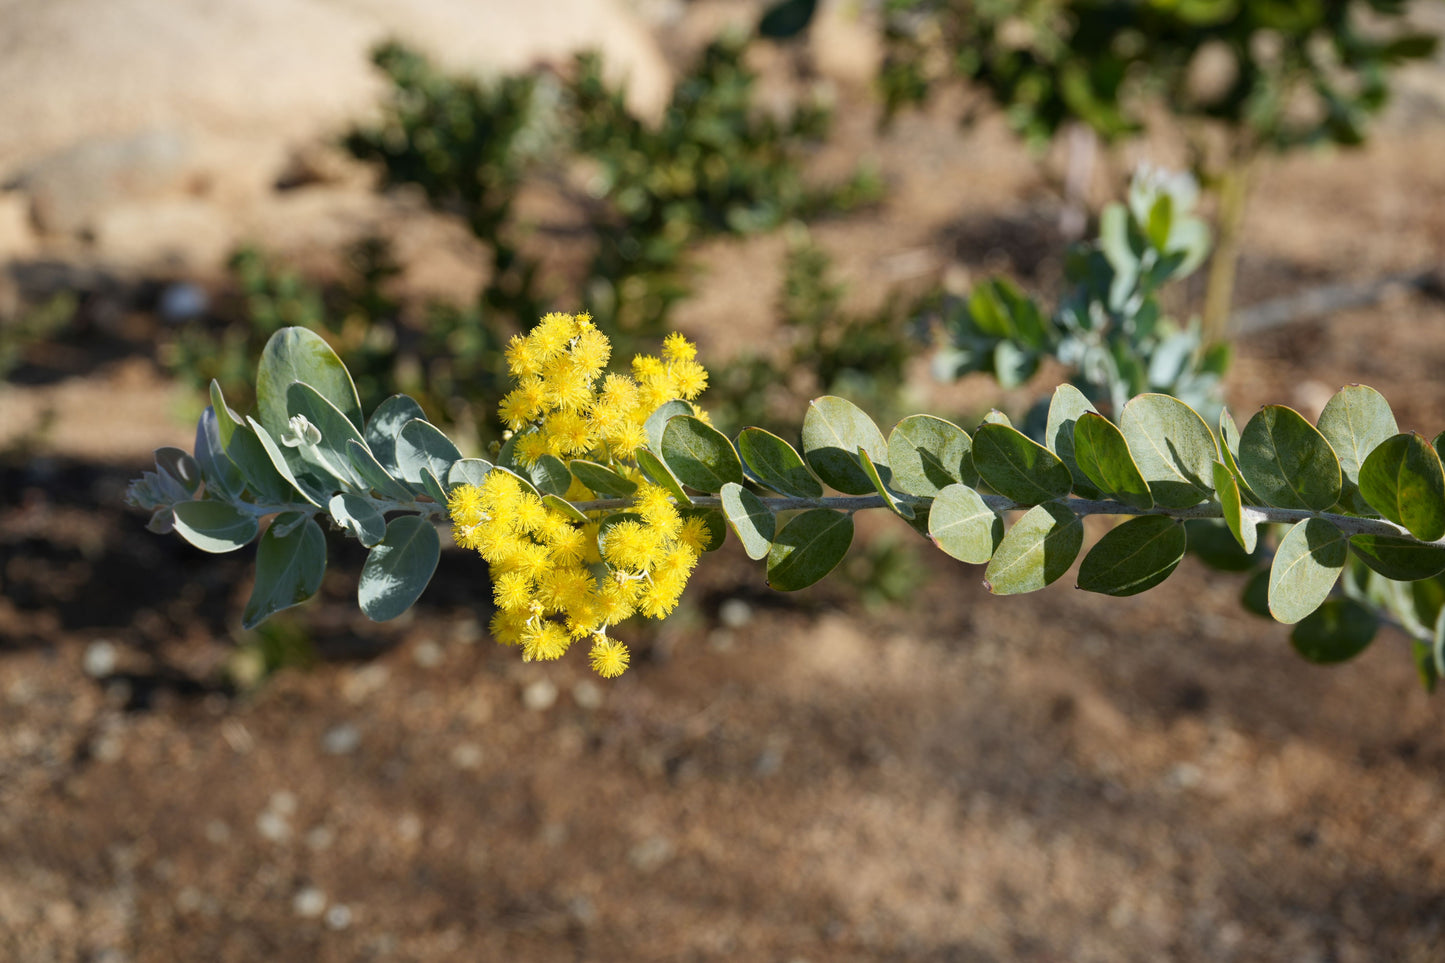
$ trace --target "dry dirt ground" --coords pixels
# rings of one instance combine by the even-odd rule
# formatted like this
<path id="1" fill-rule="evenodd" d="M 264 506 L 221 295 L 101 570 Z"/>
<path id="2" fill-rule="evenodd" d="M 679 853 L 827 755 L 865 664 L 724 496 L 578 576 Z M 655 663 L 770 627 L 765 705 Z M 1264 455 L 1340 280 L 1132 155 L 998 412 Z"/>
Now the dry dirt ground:
<path id="1" fill-rule="evenodd" d="M 1420 961 L 1445 960 L 1445 705 L 1421 691 L 1403 638 L 1387 630 L 1361 659 L 1337 669 L 1312 668 L 1292 655 L 1285 630 L 1238 608 L 1239 579 L 1187 562 L 1165 586 L 1128 601 L 1086 596 L 1062 582 L 1034 597 L 990 598 L 977 569 L 924 553 L 930 576 L 904 609 L 870 612 L 836 585 L 778 598 L 734 546 L 702 568 L 685 613 L 642 641 L 636 666 L 616 683 L 596 681 L 577 660 L 528 666 L 484 638 L 486 592 L 480 561 L 451 553 L 411 618 L 375 626 L 354 611 L 359 554 L 337 543 L 322 597 L 286 623 L 310 635 L 321 661 L 239 695 L 219 681 L 245 635 L 236 626 L 250 584 L 247 553 L 217 559 L 147 532 L 119 498 L 150 444 L 188 442 L 154 361 L 154 322 L 89 318 L 62 345 L 36 346 L 0 401 L 0 422 L 51 407 L 58 419 L 0 462 L 0 959 L 20 961 L 929 961 Z M 944 111 L 910 118 L 880 141 L 862 108 L 845 123 L 842 152 L 876 155 L 894 188 L 883 208 L 817 228 L 864 304 L 923 272 L 1057 269 L 1048 227 L 1058 208 L 1030 160 L 993 124 L 960 133 Z M 1445 122 L 1429 114 L 1396 118 L 1364 152 L 1299 156 L 1266 164 L 1249 220 L 1240 301 L 1440 264 L 1445 232 Z M 1315 409 L 1337 385 L 1360 380 L 1384 390 L 1407 428 L 1445 428 L 1445 305 L 1419 294 L 1379 304 L 1303 321 L 1242 342 L 1228 392 L 1237 413 L 1271 400 Z M 688 331 L 722 349 L 744 321 L 765 335 L 772 286 L 738 280 L 774 276 L 780 241 L 713 249 L 700 296 L 683 315 Z"/>

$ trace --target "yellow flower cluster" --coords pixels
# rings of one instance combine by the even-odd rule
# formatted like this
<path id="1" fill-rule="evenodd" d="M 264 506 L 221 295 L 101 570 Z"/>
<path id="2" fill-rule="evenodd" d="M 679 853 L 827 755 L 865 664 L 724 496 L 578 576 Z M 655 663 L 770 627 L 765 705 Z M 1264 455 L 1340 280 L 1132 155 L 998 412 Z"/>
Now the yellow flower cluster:
<path id="1" fill-rule="evenodd" d="M 457 544 L 479 552 L 491 568 L 497 610 L 490 627 L 496 641 L 522 646 L 524 659 L 556 660 L 576 641 L 589 639 L 591 667 L 606 678 L 619 676 L 630 663 L 627 646 L 607 636 L 607 628 L 635 614 L 660 619 L 673 610 L 710 534 L 702 518 L 682 516 L 665 490 L 646 481 L 631 458 L 647 442 L 643 426 L 649 413 L 668 400 L 693 401 L 706 385 L 707 371 L 695 361 L 695 348 L 677 333 L 667 338 L 661 358 L 641 356 L 633 360 L 633 377 L 604 373 L 611 345 L 585 315 L 550 314 L 527 336 L 512 339 L 507 360 L 519 386 L 502 400 L 501 416 L 517 434 L 517 461 L 529 465 L 546 453 L 562 458 L 588 456 L 607 464 L 639 485 L 629 511 L 622 514 L 593 511 L 586 522 L 549 505 L 516 474 L 493 469 L 478 486 L 462 485 L 451 492 L 448 505 Z M 566 495 L 572 501 L 590 500 L 595 494 L 574 479 Z"/>
<path id="2" fill-rule="evenodd" d="M 507 350 L 508 366 L 518 386 L 504 397 L 499 409 L 500 418 L 518 435 L 515 448 L 518 462 L 530 466 L 545 453 L 562 458 L 581 456 L 601 449 L 612 458 L 628 459 L 646 443 L 645 420 L 661 404 L 676 399 L 691 402 L 707 387 L 707 370 L 695 360 L 696 348 L 676 332 L 665 340 L 661 358 L 639 354 L 632 362 L 632 376 L 604 373 L 610 354 L 610 341 L 592 324 L 589 315 L 549 314 L 526 336 L 514 336 Z"/>

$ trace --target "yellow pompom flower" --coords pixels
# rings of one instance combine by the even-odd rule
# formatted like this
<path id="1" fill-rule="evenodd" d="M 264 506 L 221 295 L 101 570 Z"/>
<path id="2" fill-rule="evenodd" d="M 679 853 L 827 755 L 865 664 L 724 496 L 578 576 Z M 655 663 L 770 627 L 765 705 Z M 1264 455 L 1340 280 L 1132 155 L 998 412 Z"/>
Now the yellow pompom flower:
<path id="1" fill-rule="evenodd" d="M 589 655 L 590 664 L 594 671 L 606 678 L 614 678 L 622 674 L 628 666 L 630 659 L 629 651 L 623 643 L 598 635 Z"/>
<path id="2" fill-rule="evenodd" d="M 617 507 L 591 510 L 588 522 L 546 505 L 528 486 L 508 472 L 490 471 L 480 486 L 460 485 L 449 494 L 447 506 L 457 544 L 479 552 L 491 567 L 496 606 L 490 629 L 498 642 L 522 646 L 525 660 L 559 658 L 573 641 L 592 637 L 591 668 L 609 679 L 624 672 L 631 658 L 625 645 L 608 638 L 606 630 L 637 613 L 662 618 L 675 607 L 710 532 L 701 517 L 683 517 L 666 490 L 647 481 L 635 463 L 636 452 L 647 444 L 645 421 L 658 406 L 673 399 L 692 403 L 707 385 L 707 372 L 696 360 L 697 348 L 679 333 L 668 336 L 659 356 L 641 355 L 632 360 L 631 374 L 605 373 L 612 346 L 586 315 L 546 315 L 527 335 L 512 338 L 505 355 L 516 384 L 500 404 L 499 415 L 515 435 L 511 450 L 517 465 L 532 466 L 544 455 L 598 461 L 639 485 L 628 507 L 638 518 L 609 523 L 604 543 L 599 545 L 600 522 Z M 598 497 L 574 476 L 564 496 L 575 505 Z"/>

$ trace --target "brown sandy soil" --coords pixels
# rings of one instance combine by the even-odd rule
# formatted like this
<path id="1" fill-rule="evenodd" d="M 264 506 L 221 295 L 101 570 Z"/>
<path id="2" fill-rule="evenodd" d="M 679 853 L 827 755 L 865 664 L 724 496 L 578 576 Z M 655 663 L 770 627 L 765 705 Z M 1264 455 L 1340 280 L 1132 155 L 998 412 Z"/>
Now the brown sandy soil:
<path id="1" fill-rule="evenodd" d="M 119 497 L 151 445 L 189 443 L 154 363 L 151 321 L 83 324 L 80 340 L 28 356 L 27 382 L 0 387 L 0 416 L 10 439 L 48 407 L 56 420 L 0 465 L 0 959 L 18 961 L 349 960 L 694 961 L 1440 961 L 1445 954 L 1445 716 L 1418 685 L 1403 637 L 1386 630 L 1362 658 L 1342 668 L 1313 668 L 1292 655 L 1285 630 L 1239 609 L 1240 579 L 1187 562 L 1168 584 L 1134 600 L 1098 599 L 1060 583 L 1030 598 L 990 598 L 977 570 L 925 552 L 930 577 L 905 609 L 872 613 L 834 583 L 787 598 L 767 594 L 760 573 L 733 545 L 702 567 L 685 612 L 642 639 L 636 666 L 616 683 L 594 679 L 578 659 L 532 666 L 487 641 L 482 563 L 450 552 L 415 614 L 386 626 L 366 622 L 352 601 L 360 554 L 338 542 L 322 597 L 282 623 L 309 636 L 321 661 L 239 695 L 221 681 L 238 645 L 255 639 L 236 628 L 249 585 L 249 552 L 219 559 L 149 533 Z M 842 150 L 875 155 L 895 187 L 886 207 L 815 228 L 866 305 L 914 277 L 946 269 L 1047 274 L 1055 205 L 1033 166 L 994 123 L 962 134 L 945 113 L 909 118 L 880 141 L 865 118 L 847 123 Z M 1353 154 L 1300 156 L 1267 164 L 1250 218 L 1240 301 L 1438 264 L 1445 247 L 1445 166 L 1445 126 L 1387 126 L 1369 149 Z M 1405 426 L 1433 433 L 1445 425 L 1445 305 L 1422 295 L 1278 329 L 1240 344 L 1228 392 L 1237 415 L 1269 400 L 1315 409 L 1338 384 L 1363 380 L 1388 395 Z M 780 241 L 717 245 L 683 326 L 718 352 L 766 335 Z M 942 415 L 999 400 L 987 385 L 971 385 Z"/>

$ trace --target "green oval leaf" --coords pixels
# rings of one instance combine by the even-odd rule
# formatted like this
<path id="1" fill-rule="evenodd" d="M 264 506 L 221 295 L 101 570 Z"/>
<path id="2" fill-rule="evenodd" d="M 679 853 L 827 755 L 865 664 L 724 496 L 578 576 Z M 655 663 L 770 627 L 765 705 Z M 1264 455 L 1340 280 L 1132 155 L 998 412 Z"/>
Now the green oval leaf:
<path id="1" fill-rule="evenodd" d="M 599 496 L 628 497 L 634 494 L 637 489 L 636 483 L 601 464 L 582 459 L 575 459 L 568 463 L 570 471 L 582 484 Z"/>
<path id="2" fill-rule="evenodd" d="M 592 520 L 565 499 L 557 495 L 548 493 L 542 496 L 543 504 L 559 512 L 574 522 L 584 524 Z"/>
<path id="3" fill-rule="evenodd" d="M 284 513 L 277 516 L 259 542 L 256 558 L 256 574 L 253 589 L 243 612 L 242 623 L 245 629 L 253 628 L 272 614 L 307 600 L 319 589 L 325 572 L 326 550 L 324 534 L 315 520 L 300 513 Z"/>
<path id="4" fill-rule="evenodd" d="M 1066 506 L 1055 501 L 1038 505 L 1030 509 L 1007 531 L 989 563 L 985 573 L 985 585 L 991 593 L 1002 595 L 1020 594 L 1041 589 L 1066 573 L 1082 548 L 1083 528 L 1081 520 Z"/>
<path id="5" fill-rule="evenodd" d="M 795 591 L 814 584 L 835 568 L 844 557 L 852 541 L 854 526 L 851 515 L 827 509 L 811 509 L 791 518 L 775 536 L 768 556 L 767 577 L 769 586 L 780 591 Z"/>
<path id="6" fill-rule="evenodd" d="M 780 437 L 760 428 L 748 427 L 741 431 L 737 440 L 737 450 L 744 463 L 744 470 L 758 483 L 781 494 L 799 497 L 820 497 L 823 493 L 823 486 L 808 469 L 795 449 Z"/>
<path id="7" fill-rule="evenodd" d="M 245 478 L 246 486 L 259 502 L 266 504 L 278 504 L 294 500 L 294 486 L 277 471 L 267 450 L 250 426 L 244 425 L 234 426 L 226 452 Z"/>
<path id="8" fill-rule="evenodd" d="M 879 471 L 870 458 L 865 449 L 859 449 L 858 454 L 860 464 L 872 482 L 877 493 L 882 497 L 887 508 L 905 520 L 912 521 L 916 514 L 913 508 L 910 504 L 900 501 L 884 482 Z"/>
<path id="9" fill-rule="evenodd" d="M 1343 569 L 1348 553 L 1347 538 L 1330 523 L 1318 518 L 1310 518 L 1293 525 L 1279 544 L 1270 573 L 1268 592 L 1268 606 L 1271 614 L 1277 621 L 1287 624 L 1297 623 L 1319 607 L 1328 596 Z"/>
<path id="10" fill-rule="evenodd" d="M 1219 447 L 1222 462 L 1234 477 L 1240 492 L 1242 501 L 1252 504 L 1262 504 L 1263 500 L 1253 493 L 1245 481 L 1237 463 L 1237 455 L 1241 438 L 1239 430 L 1228 408 L 1224 407 L 1220 410 L 1219 437 Z"/>
<path id="11" fill-rule="evenodd" d="M 453 489 L 462 485 L 482 486 L 487 475 L 492 470 L 493 465 L 485 459 L 475 458 L 463 458 L 453 464 L 449 470 L 446 479 L 445 486 L 449 492 Z"/>
<path id="12" fill-rule="evenodd" d="M 363 567 L 358 587 L 358 599 L 362 612 L 374 621 L 386 621 L 397 617 L 410 608 L 426 588 L 434 572 L 440 553 L 440 540 L 435 528 L 429 521 L 414 515 L 396 517 L 387 524 L 385 537 L 370 552 Z"/>
<path id="13" fill-rule="evenodd" d="M 1147 393 L 1131 398 L 1121 413 L 1119 426 L 1141 475 L 1148 483 L 1156 506 L 1167 508 L 1185 508 L 1196 504 L 1211 493 L 1212 464 L 1219 458 L 1214 438 L 1208 427 L 1194 410 L 1179 400 L 1167 395 Z"/>
<path id="14" fill-rule="evenodd" d="M 228 503 L 208 499 L 179 502 L 173 506 L 174 529 L 192 545 L 204 551 L 218 554 L 233 551 L 249 543 L 257 534 L 259 526 L 255 516 L 243 512 Z"/>
<path id="15" fill-rule="evenodd" d="M 339 493 L 332 498 L 329 504 L 329 513 L 335 523 L 358 539 L 362 545 L 369 548 L 377 544 L 385 536 L 386 522 L 383 516 L 365 499 L 352 493 Z"/>
<path id="16" fill-rule="evenodd" d="M 1371 569 L 1389 579 L 1409 582 L 1430 578 L 1445 570 L 1445 547 L 1420 542 L 1410 538 L 1373 535 L 1356 535 L 1350 539 L 1350 544 L 1356 556 Z"/>
<path id="17" fill-rule="evenodd" d="M 1082 497 L 1097 499 L 1102 493 L 1076 460 L 1076 425 L 1080 416 L 1086 413 L 1097 414 L 1097 410 L 1074 385 L 1063 383 L 1056 388 L 1050 402 L 1044 438 L 1047 447 L 1057 455 L 1070 470 L 1074 480 L 1074 491 Z"/>
<path id="18" fill-rule="evenodd" d="M 685 492 L 679 480 L 665 463 L 651 451 L 646 449 L 639 449 L 634 456 L 638 466 L 651 481 L 667 490 L 680 505 L 691 505 L 692 501 Z"/>
<path id="19" fill-rule="evenodd" d="M 769 554 L 776 529 L 776 516 L 761 498 L 736 483 L 726 483 L 721 492 L 721 502 L 727 521 L 737 536 L 749 558 L 756 560 L 764 558 Z"/>
<path id="20" fill-rule="evenodd" d="M 972 564 L 986 564 L 992 557 L 1004 535 L 1004 523 L 998 513 L 990 509 L 976 490 L 961 484 L 953 484 L 942 489 L 932 503 L 928 518 L 928 535 L 940 549 L 953 558 Z"/>
<path id="21" fill-rule="evenodd" d="M 1253 554 L 1257 545 L 1257 524 L 1244 516 L 1241 494 L 1235 477 L 1222 462 L 1216 462 L 1213 471 L 1215 491 L 1220 504 L 1224 521 L 1229 530 L 1241 548 L 1247 553 Z"/>
<path id="22" fill-rule="evenodd" d="M 417 488 L 423 485 L 422 470 L 427 469 L 438 479 L 447 477 L 451 466 L 463 457 L 455 445 L 436 427 L 425 421 L 414 419 L 403 426 L 396 439 L 397 468 L 403 480 Z"/>
<path id="23" fill-rule="evenodd" d="M 1240 440 L 1239 467 L 1251 489 L 1270 506 L 1325 512 L 1339 502 L 1342 478 L 1340 462 L 1326 438 L 1302 416 L 1287 406 L 1271 405 L 1262 408 L 1246 425 Z"/>
<path id="24" fill-rule="evenodd" d="M 660 451 L 667 464 L 682 483 L 700 492 L 717 493 L 728 483 L 742 484 L 743 478 L 742 465 L 737 453 L 726 436 L 693 415 L 678 415 L 668 420 L 663 431 Z"/>
<path id="25" fill-rule="evenodd" d="M 875 465 L 882 469 L 888 466 L 887 445 L 879 429 L 863 411 L 845 399 L 826 395 L 810 402 L 802 430 L 802 440 L 806 462 L 824 482 L 841 492 L 855 495 L 870 494 L 875 489 L 855 454 L 859 449 L 867 450 Z"/>
<path id="26" fill-rule="evenodd" d="M 934 497 L 951 484 L 977 485 L 978 475 L 973 463 L 971 438 L 963 429 L 944 419 L 919 414 L 906 417 L 896 425 L 888 437 L 888 459 L 892 475 L 891 484 L 897 490 L 921 497 Z"/>
<path id="27" fill-rule="evenodd" d="M 1319 417 L 1317 427 L 1338 457 L 1342 472 L 1342 487 L 1341 502 L 1350 512 L 1371 515 L 1372 511 L 1359 492 L 1359 471 L 1370 452 L 1399 432 L 1396 420 L 1386 399 L 1374 389 L 1363 385 L 1349 385 L 1339 390 L 1326 404 Z"/>
<path id="28" fill-rule="evenodd" d="M 1355 600 L 1348 598 L 1333 598 L 1326 601 L 1317 609 L 1298 623 L 1291 633 L 1291 644 L 1304 659 L 1317 664 L 1335 664 L 1354 658 L 1367 648 L 1375 636 L 1380 622 L 1375 613 Z"/>
<path id="29" fill-rule="evenodd" d="M 546 495 L 564 496 L 571 484 L 572 476 L 567 464 L 560 459 L 550 454 L 542 454 L 526 471 L 528 476 L 538 491 Z"/>
<path id="30" fill-rule="evenodd" d="M 1073 478 L 1068 468 L 1056 455 L 1010 426 L 985 423 L 976 430 L 973 440 L 974 462 L 982 480 L 999 493 L 1019 504 L 1030 505 L 1067 496 L 1073 488 Z"/>
<path id="31" fill-rule="evenodd" d="M 208 406 L 198 420 L 195 444 L 195 459 L 199 464 L 209 493 L 221 496 L 222 500 L 235 500 L 245 489 L 245 479 L 239 468 L 226 452 L 219 428 L 220 422 L 213 407 Z"/>
<path id="32" fill-rule="evenodd" d="M 1360 469 L 1359 490 L 1366 502 L 1388 520 L 1404 526 L 1415 537 L 1424 541 L 1433 541 L 1445 536 L 1445 474 L 1436 451 L 1418 434 L 1411 432 L 1395 435 L 1378 445 L 1366 458 Z"/>
<path id="33" fill-rule="evenodd" d="M 1084 412 L 1075 420 L 1073 452 L 1079 469 L 1099 491 L 1141 509 L 1153 508 L 1154 500 L 1151 490 L 1139 469 L 1120 430 L 1105 418 L 1095 412 Z"/>
<path id="34" fill-rule="evenodd" d="M 364 434 L 365 441 L 379 463 L 389 471 L 397 471 L 396 442 L 403 427 L 412 420 L 427 421 L 426 416 L 419 403 L 407 395 L 399 394 L 387 398 L 375 409 L 367 423 Z"/>
<path id="35" fill-rule="evenodd" d="M 1106 533 L 1084 558 L 1079 570 L 1078 587 L 1088 591 L 1119 597 L 1141 593 L 1163 582 L 1175 569 L 1185 555 L 1188 540 L 1184 526 L 1167 516 L 1148 515 L 1129 519 Z"/>
<path id="36" fill-rule="evenodd" d="M 662 439 L 666 425 L 670 419 L 679 415 L 694 415 L 694 411 L 691 405 L 683 401 L 673 400 L 660 405 L 647 419 L 644 424 L 644 428 L 648 441 L 647 447 L 654 452 L 662 451 Z"/>
<path id="37" fill-rule="evenodd" d="M 354 441 L 347 441 L 347 453 L 352 467 L 360 479 L 363 486 L 385 497 L 402 502 L 411 502 L 414 498 L 415 492 L 383 467 L 369 448 Z"/>
<path id="38" fill-rule="evenodd" d="M 364 424 L 357 392 L 349 372 L 331 347 L 315 332 L 299 327 L 288 327 L 275 331 L 263 350 L 257 376 L 256 397 L 260 423 L 277 439 L 285 432 L 289 418 L 287 391 L 292 382 L 305 382 L 339 409 L 358 430 Z"/>

